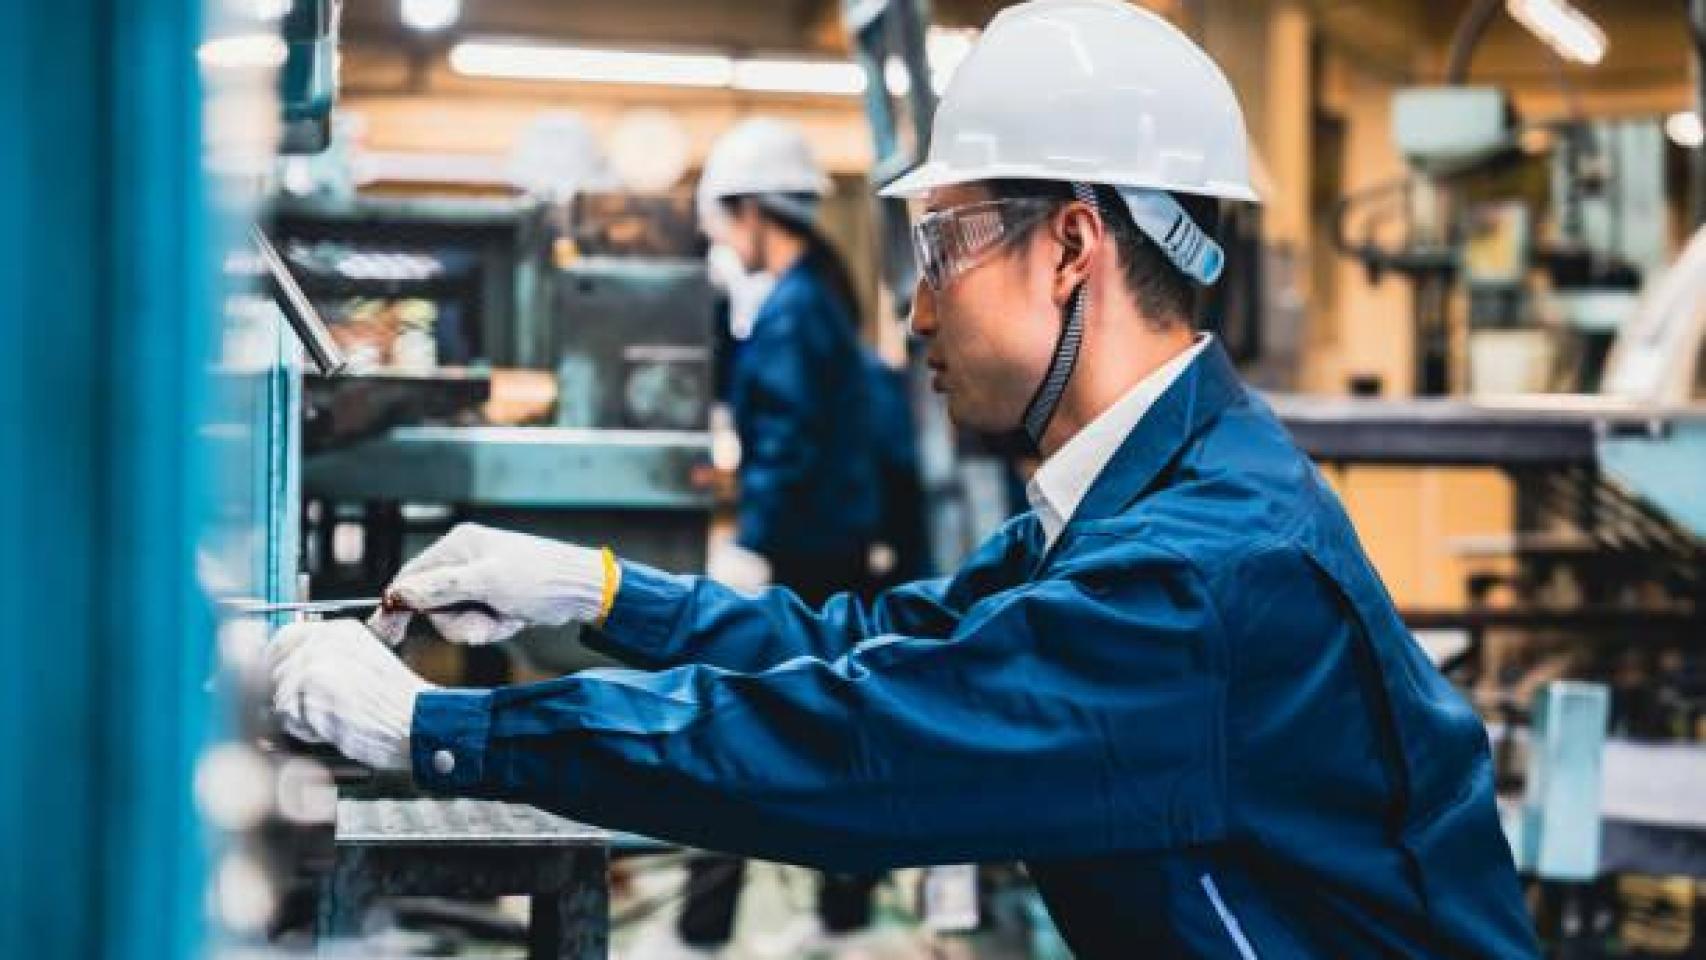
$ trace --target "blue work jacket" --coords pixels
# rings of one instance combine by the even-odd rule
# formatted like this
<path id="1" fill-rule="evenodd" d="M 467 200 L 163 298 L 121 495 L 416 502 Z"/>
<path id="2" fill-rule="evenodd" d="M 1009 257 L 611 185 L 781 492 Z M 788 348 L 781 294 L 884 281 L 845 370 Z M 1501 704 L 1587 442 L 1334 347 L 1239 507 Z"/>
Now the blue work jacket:
<path id="1" fill-rule="evenodd" d="M 729 398 L 742 449 L 737 537 L 742 546 L 771 559 L 860 554 L 875 539 L 879 510 L 879 492 L 864 357 L 853 322 L 806 258 L 783 273 L 758 311 L 750 337 L 735 354 Z"/>
<path id="2" fill-rule="evenodd" d="M 1332 492 L 1215 345 L 1198 358 L 1125 439 L 1051 550 L 1032 514 L 1010 521 L 953 578 L 898 587 L 865 604 L 845 595 L 814 611 L 780 589 L 747 599 L 709 581 L 628 564 L 599 642 L 607 652 L 657 672 L 610 670 L 488 692 L 445 691 L 419 697 L 411 742 L 416 775 L 428 789 L 527 801 L 582 820 L 707 848 L 849 872 L 934 863 L 1024 860 L 1078 957 L 1339 958 L 1374 957 L 1533 958 L 1538 951 L 1496 811 L 1489 749 L 1481 722 L 1412 641 Z"/>

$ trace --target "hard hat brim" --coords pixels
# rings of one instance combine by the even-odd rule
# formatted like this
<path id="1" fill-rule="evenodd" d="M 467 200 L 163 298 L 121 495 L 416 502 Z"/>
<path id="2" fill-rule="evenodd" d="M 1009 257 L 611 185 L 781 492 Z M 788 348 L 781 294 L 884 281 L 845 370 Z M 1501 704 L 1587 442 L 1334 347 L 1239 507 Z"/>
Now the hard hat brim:
<path id="1" fill-rule="evenodd" d="M 893 181 L 879 191 L 879 196 L 886 199 L 916 199 L 936 188 L 958 182 L 964 182 L 963 178 L 956 178 L 945 164 L 933 161 L 922 164 Z"/>
<path id="2" fill-rule="evenodd" d="M 1098 183 L 1117 187 L 1130 186 L 1169 190 L 1180 193 L 1260 204 L 1262 198 L 1249 185 L 1229 183 L 1202 185 L 1178 185 L 1158 184 L 1143 176 L 1085 176 L 1081 172 L 1058 169 L 1046 169 L 1026 164 L 999 164 L 973 169 L 957 168 L 941 161 L 927 161 L 878 191 L 882 198 L 916 199 L 933 190 L 952 185 L 1002 179 L 1020 179 Z"/>

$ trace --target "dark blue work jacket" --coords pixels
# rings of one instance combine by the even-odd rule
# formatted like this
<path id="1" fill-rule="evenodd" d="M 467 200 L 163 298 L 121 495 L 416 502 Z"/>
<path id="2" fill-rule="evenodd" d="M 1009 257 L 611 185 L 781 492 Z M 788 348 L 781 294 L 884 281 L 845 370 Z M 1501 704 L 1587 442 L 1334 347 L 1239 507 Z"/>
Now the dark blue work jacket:
<path id="1" fill-rule="evenodd" d="M 489 692 L 443 691 L 419 697 L 412 740 L 416 776 L 430 789 L 527 801 L 588 821 L 712 849 L 845 871 L 936 863 L 1025 860 L 1069 943 L 1084 960 L 1144 957 L 1535 957 L 1537 949 L 1496 812 L 1489 752 L 1482 725 L 1410 638 L 1335 498 L 1265 405 L 1247 394 L 1218 345 L 1202 355 L 1143 418 L 1096 481 L 1051 551 L 1033 515 L 1011 521 L 953 578 L 898 587 L 865 604 L 842 595 L 815 612 L 781 589 L 746 599 L 711 582 L 628 564 L 599 641 L 609 653 L 658 672 L 611 670 Z"/>
<path id="2" fill-rule="evenodd" d="M 742 449 L 737 537 L 743 547 L 773 559 L 838 556 L 863 552 L 875 538 L 879 511 L 879 490 L 864 355 L 852 320 L 806 258 L 781 274 L 756 316 L 749 339 L 736 351 L 729 398 Z"/>

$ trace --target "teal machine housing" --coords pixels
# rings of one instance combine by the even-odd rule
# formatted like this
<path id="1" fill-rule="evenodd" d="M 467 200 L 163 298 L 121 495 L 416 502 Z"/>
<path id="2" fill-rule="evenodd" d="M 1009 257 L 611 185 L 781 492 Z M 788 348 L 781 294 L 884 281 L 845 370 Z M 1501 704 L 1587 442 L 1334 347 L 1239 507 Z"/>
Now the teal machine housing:
<path id="1" fill-rule="evenodd" d="M 209 880 L 223 844 L 199 813 L 194 794 L 199 757 L 225 735 L 229 706 L 218 694 L 217 595 L 231 593 L 282 600 L 294 595 L 298 347 L 275 311 L 265 315 L 243 308 L 251 281 L 223 269 L 245 254 L 257 198 L 222 173 L 215 118 L 280 110 L 272 65 L 263 84 L 217 75 L 197 53 L 222 30 L 277 31 L 280 25 L 217 23 L 200 0 L 63 0 L 0 6 L 0 207 L 0 326 L 4 331 L 0 496 L 6 530 L 0 541 L 0 601 L 12 615 L 0 677 L 0 724 L 9 754 L 0 774 L 0 957 L 171 959 L 207 955 L 219 941 L 208 921 Z M 327 127 L 337 4 L 295 0 L 328 29 L 286 55 L 284 126 Z M 270 144 L 250 164 L 264 169 Z"/>
<path id="2" fill-rule="evenodd" d="M 343 0 L 302 0 L 291 4 L 281 23 L 281 35 L 285 45 L 286 57 L 279 71 L 279 88 L 283 124 L 280 149 L 286 153 L 317 153 L 329 146 L 331 137 L 331 118 L 337 92 L 336 53 Z"/>

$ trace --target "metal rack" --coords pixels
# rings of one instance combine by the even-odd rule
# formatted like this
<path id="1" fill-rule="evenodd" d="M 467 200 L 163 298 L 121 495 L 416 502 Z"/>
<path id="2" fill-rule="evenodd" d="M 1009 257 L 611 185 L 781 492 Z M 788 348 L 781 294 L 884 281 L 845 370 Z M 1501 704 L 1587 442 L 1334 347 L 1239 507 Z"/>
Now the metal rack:
<path id="1" fill-rule="evenodd" d="M 525 894 L 532 899 L 527 956 L 533 960 L 603 960 L 609 947 L 608 833 L 524 806 L 492 801 L 413 799 L 345 799 L 338 802 L 334 865 L 323 881 L 316 927 L 321 941 L 360 935 L 365 917 L 385 898 L 397 896 L 453 896 L 466 899 Z"/>

